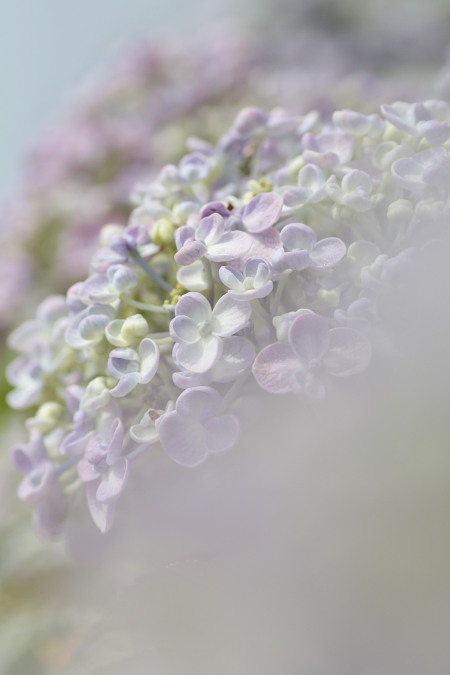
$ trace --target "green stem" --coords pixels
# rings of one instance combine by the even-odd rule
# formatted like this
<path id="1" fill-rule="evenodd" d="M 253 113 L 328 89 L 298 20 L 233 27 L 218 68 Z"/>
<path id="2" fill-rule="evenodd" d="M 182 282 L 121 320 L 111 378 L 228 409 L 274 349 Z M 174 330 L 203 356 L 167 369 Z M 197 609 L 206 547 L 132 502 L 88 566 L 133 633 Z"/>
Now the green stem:
<path id="1" fill-rule="evenodd" d="M 151 279 L 165 290 L 171 292 L 174 290 L 172 286 L 157 273 L 141 256 L 136 249 L 131 249 L 130 247 L 129 252 L 130 256 L 138 265 Z"/>

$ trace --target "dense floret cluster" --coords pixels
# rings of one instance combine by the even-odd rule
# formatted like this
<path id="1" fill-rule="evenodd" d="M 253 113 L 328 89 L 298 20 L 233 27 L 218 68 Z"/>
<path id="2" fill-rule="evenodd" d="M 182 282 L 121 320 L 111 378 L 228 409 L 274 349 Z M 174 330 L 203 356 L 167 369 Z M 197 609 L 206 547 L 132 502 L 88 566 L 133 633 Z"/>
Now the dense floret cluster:
<path id="1" fill-rule="evenodd" d="M 18 493 L 35 511 L 35 523 L 42 537 L 59 533 L 73 499 L 85 492 L 93 520 L 104 533 L 111 527 L 116 504 L 134 464 L 153 459 L 148 450 L 159 443 L 173 461 L 190 468 L 233 447 L 240 431 L 235 404 L 245 385 L 276 394 L 294 393 L 304 400 L 324 398 L 330 380 L 362 373 L 369 365 L 381 312 L 380 299 L 390 295 L 407 265 L 415 265 L 423 250 L 438 236 L 443 214 L 447 214 L 450 182 L 450 105 L 430 99 L 422 103 L 383 105 L 380 114 L 365 115 L 349 110 L 336 111 L 330 123 L 323 123 L 315 112 L 296 118 L 278 110 L 244 109 L 217 145 L 201 141 L 176 165 L 166 165 L 150 185 L 136 187 L 137 206 L 127 227 L 108 224 L 101 233 L 101 245 L 92 259 L 90 277 L 72 286 L 66 296 L 51 296 L 40 305 L 36 319 L 25 323 L 11 335 L 10 346 L 20 354 L 7 373 L 14 388 L 8 400 L 14 408 L 34 410 L 27 422 L 29 441 L 13 448 L 15 463 L 24 476 Z"/>

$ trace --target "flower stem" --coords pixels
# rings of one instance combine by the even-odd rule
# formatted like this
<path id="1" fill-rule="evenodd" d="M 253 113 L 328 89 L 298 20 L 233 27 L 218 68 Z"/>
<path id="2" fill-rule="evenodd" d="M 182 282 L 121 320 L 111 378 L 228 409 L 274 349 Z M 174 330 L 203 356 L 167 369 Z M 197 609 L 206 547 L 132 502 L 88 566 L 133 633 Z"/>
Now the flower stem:
<path id="1" fill-rule="evenodd" d="M 144 260 L 136 249 L 129 248 L 129 255 L 141 268 L 151 279 L 165 290 L 171 292 L 175 289 L 165 280 Z"/>

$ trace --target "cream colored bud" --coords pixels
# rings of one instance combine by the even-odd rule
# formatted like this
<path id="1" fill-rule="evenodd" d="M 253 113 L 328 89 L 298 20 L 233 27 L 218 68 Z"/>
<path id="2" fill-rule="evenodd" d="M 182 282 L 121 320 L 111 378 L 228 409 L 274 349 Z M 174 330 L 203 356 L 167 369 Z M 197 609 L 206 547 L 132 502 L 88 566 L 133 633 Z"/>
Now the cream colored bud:
<path id="1" fill-rule="evenodd" d="M 318 293 L 318 297 L 324 302 L 325 302 L 328 307 L 338 307 L 340 302 L 340 295 L 338 291 L 334 290 L 320 289 Z"/>
<path id="2" fill-rule="evenodd" d="M 394 224 L 399 226 L 403 226 L 407 225 L 410 221 L 413 215 L 413 209 L 411 203 L 407 200 L 403 199 L 399 199 L 389 205 L 387 212 L 387 216 L 389 221 Z"/>
<path id="3" fill-rule="evenodd" d="M 147 322 L 141 314 L 137 314 L 126 319 L 123 324 L 121 332 L 121 336 L 127 343 L 131 344 L 144 337 L 149 333 L 149 327 Z"/>
<path id="4" fill-rule="evenodd" d="M 152 239 L 155 244 L 160 245 L 165 245 L 173 243 L 174 239 L 174 235 L 175 229 L 174 224 L 167 218 L 159 218 L 156 222 L 152 230 Z"/>

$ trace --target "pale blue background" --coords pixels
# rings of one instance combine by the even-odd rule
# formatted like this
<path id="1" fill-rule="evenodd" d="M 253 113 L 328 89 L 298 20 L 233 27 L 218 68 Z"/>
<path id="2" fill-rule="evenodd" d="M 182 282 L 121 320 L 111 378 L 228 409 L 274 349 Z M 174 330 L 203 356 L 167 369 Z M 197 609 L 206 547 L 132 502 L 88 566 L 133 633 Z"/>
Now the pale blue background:
<path id="1" fill-rule="evenodd" d="M 57 116 L 65 97 L 90 72 L 108 58 L 113 50 L 134 35 L 158 33 L 170 34 L 172 26 L 178 29 L 183 26 L 192 33 L 206 15 L 222 16 L 224 0 L 113 0 L 2 0 L 0 12 L 0 79 L 1 85 L 0 132 L 0 196 L 5 196 L 19 181 L 20 159 L 29 144 L 44 126 Z"/>

